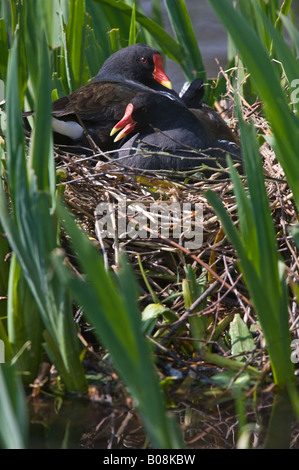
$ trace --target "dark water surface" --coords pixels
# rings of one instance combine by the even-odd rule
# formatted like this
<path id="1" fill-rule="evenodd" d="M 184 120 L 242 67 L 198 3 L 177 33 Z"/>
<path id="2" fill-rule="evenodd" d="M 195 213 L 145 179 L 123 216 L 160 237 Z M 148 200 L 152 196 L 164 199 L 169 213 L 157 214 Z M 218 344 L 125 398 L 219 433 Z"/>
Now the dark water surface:
<path id="1" fill-rule="evenodd" d="M 199 47 L 207 73 L 207 78 L 213 78 L 217 76 L 219 69 L 216 59 L 218 60 L 221 66 L 225 68 L 227 61 L 227 34 L 213 11 L 206 0 L 186 0 L 186 4 L 189 12 L 197 39 Z M 173 85 L 176 90 L 180 90 L 181 86 L 185 81 L 185 77 L 179 65 L 175 62 L 168 59 L 166 61 L 166 69 L 172 81 Z M 140 0 L 140 4 L 146 13 L 151 17 L 151 0 Z M 292 7 L 298 26 L 299 22 L 299 0 L 293 0 Z M 164 6 L 164 26 L 169 34 L 174 35 Z M 3 99 L 3 85 L 0 80 L 0 100 Z"/>
<path id="2" fill-rule="evenodd" d="M 243 428 L 242 440 L 240 439 L 239 418 L 236 412 L 236 405 L 231 394 L 213 402 L 212 395 L 207 399 L 206 392 L 190 388 L 181 395 L 179 390 L 175 398 L 176 406 L 172 411 L 184 442 L 184 448 L 188 450 L 211 449 L 261 448 L 278 449 L 299 449 L 299 435 L 298 426 L 290 404 L 286 396 L 259 393 L 257 402 L 251 397 L 246 398 L 246 424 Z M 29 449 L 108 449 L 112 450 L 123 449 L 148 449 L 148 441 L 140 418 L 131 410 L 123 396 L 102 394 L 99 386 L 97 399 L 69 397 L 53 398 L 41 395 L 34 398 L 28 397 L 30 418 Z"/>
<path id="3" fill-rule="evenodd" d="M 227 36 L 225 31 L 211 8 L 205 0 L 186 0 L 186 4 L 190 15 L 200 50 L 207 73 L 208 78 L 216 77 L 219 71 L 219 67 L 215 59 L 225 68 L 227 61 Z M 168 59 L 166 61 L 166 70 L 169 75 L 176 90 L 180 90 L 181 87 L 186 80 L 184 74 L 179 65 L 175 62 Z M 164 26 L 168 33 L 174 36 L 167 14 L 165 7 L 164 9 Z M 146 13 L 151 14 L 151 0 L 141 0 L 140 3 Z"/>
<path id="4" fill-rule="evenodd" d="M 214 12 L 206 0 L 185 0 L 195 33 L 206 70 L 208 78 L 216 78 L 219 71 L 219 66 L 216 61 L 216 58 L 220 64 L 224 69 L 227 64 L 227 35 L 225 31 Z M 186 79 L 179 65 L 175 62 L 168 59 L 166 61 L 166 70 L 169 75 L 176 90 L 180 90 L 182 85 Z M 299 23 L 299 0 L 292 1 L 292 8 L 295 16 L 297 27 Z M 164 9 L 164 27 L 170 35 L 174 36 L 167 14 L 165 7 Z M 147 14 L 151 14 L 151 0 L 140 0 L 140 4 Z"/>

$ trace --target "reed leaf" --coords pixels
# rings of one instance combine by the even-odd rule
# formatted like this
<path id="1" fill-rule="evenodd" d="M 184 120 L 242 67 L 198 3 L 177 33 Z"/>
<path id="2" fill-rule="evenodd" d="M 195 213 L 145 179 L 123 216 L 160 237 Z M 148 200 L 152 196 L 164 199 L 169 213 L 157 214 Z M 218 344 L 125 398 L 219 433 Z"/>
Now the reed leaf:
<path id="1" fill-rule="evenodd" d="M 49 131 L 51 128 L 51 88 L 49 62 L 46 39 L 43 34 L 37 53 L 39 68 L 39 75 L 36 79 L 36 83 L 32 83 L 32 88 L 36 90 L 35 93 L 38 98 L 35 102 L 36 106 L 35 123 L 32 135 L 31 141 L 29 166 L 37 177 L 37 184 L 40 189 L 49 190 L 51 186 L 52 197 L 55 191 L 55 181 L 52 176 L 54 173 L 54 157 L 52 147 L 52 135 Z M 49 172 L 48 162 L 51 167 Z"/>
<path id="2" fill-rule="evenodd" d="M 5 308 L 3 307 L 4 303 L 4 299 L 7 294 L 8 281 L 9 271 L 9 266 L 8 257 L 10 249 L 2 227 L 0 223 L 0 317 L 4 317 Z M 5 304 L 6 307 L 6 301 Z"/>
<path id="3" fill-rule="evenodd" d="M 56 347 L 52 354 L 55 363 L 59 368 L 59 362 L 63 363 L 65 373 L 62 378 L 68 390 L 82 391 L 86 389 L 86 383 L 85 376 L 80 359 L 80 350 L 72 315 L 71 300 L 68 294 L 60 285 L 57 279 L 51 274 L 50 253 L 56 247 L 57 233 L 58 228 L 53 210 L 55 203 L 52 198 L 54 193 L 51 189 L 51 182 L 55 181 L 53 175 L 47 176 L 46 169 L 50 172 L 54 169 L 52 152 L 46 149 L 41 162 L 34 158 L 27 165 L 24 149 L 24 139 L 19 105 L 17 64 L 18 52 L 16 39 L 14 43 L 8 73 L 7 100 L 7 116 L 8 128 L 6 137 L 7 143 L 7 181 L 12 200 L 13 214 L 9 214 L 5 195 L 2 189 L 0 193 L 0 218 L 8 238 L 11 247 L 15 253 L 39 309 L 44 326 Z M 44 89 L 42 85 L 43 72 L 39 66 L 40 74 L 36 89 L 39 93 L 35 95 L 36 101 L 40 93 L 48 92 L 46 83 Z M 39 140 L 42 136 L 45 142 L 50 142 L 51 126 L 45 131 L 49 135 L 37 136 Z M 59 359 L 55 351 L 59 350 Z"/>
<path id="4" fill-rule="evenodd" d="M 275 382 L 282 386 L 289 386 L 294 383 L 294 373 L 293 366 L 290 360 L 290 336 L 288 322 L 288 303 L 286 283 L 284 273 L 284 266 L 278 254 L 277 249 L 274 230 L 269 207 L 254 128 L 251 126 L 247 127 L 240 118 L 241 137 L 249 188 L 248 203 L 244 203 L 245 194 L 240 184 L 240 178 L 230 160 L 229 165 L 238 207 L 238 212 L 240 223 L 240 231 L 238 231 L 215 193 L 208 191 L 207 196 L 221 222 L 228 237 L 237 250 L 239 265 L 243 275 L 264 334 L 269 353 Z M 254 245 L 249 237 L 247 228 L 250 223 L 254 223 L 255 239 Z M 255 254 L 252 249 L 256 249 Z"/>
<path id="5" fill-rule="evenodd" d="M 193 29 L 191 20 L 184 0 L 178 0 L 174 2 L 171 0 L 165 0 L 165 3 L 170 21 L 178 42 L 183 48 L 186 59 L 182 63 L 186 75 L 189 81 L 199 77 L 206 79 L 205 67 L 204 66 L 196 37 Z"/>
<path id="6" fill-rule="evenodd" d="M 72 90 L 79 88 L 82 84 L 83 63 L 85 43 L 84 39 L 85 9 L 85 0 L 71 0 L 69 4 L 69 9 L 70 15 L 66 30 L 66 38 L 68 50 L 67 59 L 71 76 Z"/>
<path id="7" fill-rule="evenodd" d="M 157 448 L 176 448 L 182 446 L 174 422 L 166 413 L 156 374 L 154 370 L 149 348 L 143 337 L 141 319 L 136 303 L 138 291 L 133 273 L 126 261 L 122 256 L 116 280 L 105 270 L 104 263 L 95 249 L 74 222 L 70 215 L 60 206 L 59 211 L 63 224 L 70 236 L 82 270 L 85 274 L 86 281 L 72 276 L 63 264 L 60 252 L 55 255 L 54 261 L 62 283 L 66 285 L 73 293 L 79 304 L 83 307 L 86 317 L 93 325 L 102 344 L 108 349 L 116 369 L 135 401 L 153 446 Z"/>
<path id="8" fill-rule="evenodd" d="M 176 41 L 159 25 L 142 13 L 136 9 L 136 21 L 150 33 L 155 40 L 159 45 L 162 51 L 163 51 L 172 59 L 181 63 L 185 63 L 185 55 L 182 46 Z M 102 5 L 107 5 L 114 9 L 119 19 L 119 14 L 120 12 L 126 15 L 130 20 L 132 13 L 132 8 L 124 2 L 118 2 L 115 0 L 95 0 L 93 1 Z"/>
<path id="9" fill-rule="evenodd" d="M 237 355 L 239 360 L 246 360 L 246 356 L 241 354 L 247 353 L 253 350 L 255 346 L 253 339 L 247 326 L 244 322 L 239 314 L 235 314 L 233 319 L 230 323 L 229 333 L 231 340 L 231 347 L 232 355 Z"/>
<path id="10" fill-rule="evenodd" d="M 8 35 L 4 18 L 0 18 L 0 79 L 4 80 L 6 76 L 7 65 L 8 61 Z"/>
<path id="11" fill-rule="evenodd" d="M 111 54 L 112 54 L 121 49 L 120 33 L 118 28 L 114 28 L 109 31 L 108 30 L 108 34 L 110 49 Z"/>
<path id="12" fill-rule="evenodd" d="M 161 0 L 153 0 L 151 1 L 152 7 L 152 19 L 158 24 L 162 26 L 163 26 L 163 17 L 162 4 Z"/>
<path id="13" fill-rule="evenodd" d="M 283 23 L 289 35 L 296 50 L 297 56 L 299 55 L 299 32 L 298 30 L 288 17 L 281 15 L 281 20 Z"/>
<path id="14" fill-rule="evenodd" d="M 11 449 L 23 449 L 26 447 L 28 438 L 28 421 L 27 410 L 24 392 L 20 378 L 17 374 L 15 368 L 11 365 L 5 364 L 1 364 L 0 369 L 0 392 L 1 396 L 0 405 L 0 443 L 2 444 L 2 448 Z"/>
<path id="15" fill-rule="evenodd" d="M 186 268 L 186 279 L 184 279 L 182 284 L 184 301 L 185 305 L 185 309 L 188 310 L 191 306 L 203 293 L 205 288 L 203 284 L 199 284 L 196 278 L 195 273 L 191 266 L 189 264 Z M 194 342 L 194 347 L 200 351 L 203 350 L 202 354 L 204 357 L 204 351 L 206 348 L 203 344 L 203 340 L 206 339 L 208 324 L 208 315 L 199 315 L 197 316 L 191 316 L 189 319 L 191 333 L 193 339 L 200 340 Z M 191 313 L 198 313 L 205 307 L 205 303 L 201 304 Z"/>
<path id="16" fill-rule="evenodd" d="M 255 87 L 264 103 L 266 113 L 273 130 L 276 145 L 277 155 L 293 193 L 297 207 L 299 208 L 299 187 L 297 183 L 297 177 L 299 170 L 297 151 L 299 144 L 299 125 L 298 120 L 289 108 L 287 100 L 280 84 L 280 78 L 276 69 L 270 59 L 269 53 L 253 29 L 245 18 L 237 11 L 234 8 L 230 2 L 226 0 L 209 0 L 209 2 L 219 17 L 237 46 L 244 63 L 248 69 Z M 279 41 L 284 41 L 281 37 Z M 283 57 L 281 62 L 284 63 Z"/>
<path id="17" fill-rule="evenodd" d="M 131 18 L 129 36 L 129 45 L 132 45 L 136 43 L 136 15 L 135 2 L 132 9 L 132 14 Z"/>
<path id="18" fill-rule="evenodd" d="M 7 314 L 8 320 L 8 328 L 7 328 L 9 340 L 13 348 L 13 353 L 18 354 L 25 344 L 29 344 L 29 347 L 24 350 L 17 362 L 17 370 L 23 374 L 23 379 L 26 384 L 32 384 L 38 372 L 39 365 L 42 361 L 42 356 L 43 326 L 37 305 L 22 273 L 19 263 L 17 262 L 15 254 L 13 254 L 10 267 Z"/>

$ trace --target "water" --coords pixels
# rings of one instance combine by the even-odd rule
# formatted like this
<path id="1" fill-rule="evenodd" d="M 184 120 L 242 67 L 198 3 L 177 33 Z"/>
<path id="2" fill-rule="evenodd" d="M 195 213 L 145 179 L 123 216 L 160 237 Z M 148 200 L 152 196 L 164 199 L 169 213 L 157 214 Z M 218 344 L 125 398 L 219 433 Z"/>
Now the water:
<path id="1" fill-rule="evenodd" d="M 227 34 L 209 5 L 206 1 L 190 0 L 186 0 L 186 3 L 190 17 L 191 17 L 194 31 L 196 36 L 207 74 L 208 78 L 216 77 L 219 71 L 219 66 L 216 62 L 216 58 L 224 68 L 227 62 Z M 165 69 L 171 79 L 174 89 L 180 90 L 186 79 L 180 66 L 174 61 L 166 58 Z M 169 34 L 174 36 L 167 14 L 165 7 L 163 9 L 164 27 Z M 145 12 L 149 15 L 151 14 L 151 0 L 140 0 L 140 3 Z"/>
<path id="2" fill-rule="evenodd" d="M 227 63 L 227 34 L 213 11 L 206 0 L 185 0 L 199 47 L 203 60 L 208 78 L 216 78 L 219 71 L 219 66 L 216 61 L 216 58 L 225 70 Z M 178 64 L 172 60 L 166 59 L 165 69 L 171 79 L 174 89 L 179 90 L 186 79 L 183 72 Z M 171 36 L 175 37 L 164 6 L 164 27 Z M 140 0 L 140 3 L 145 12 L 150 16 L 151 14 L 151 0 Z M 299 1 L 293 0 L 292 7 L 298 27 L 299 19 Z"/>
<path id="3" fill-rule="evenodd" d="M 287 393 L 281 392 L 274 395 L 270 392 L 257 393 L 258 401 L 252 396 L 246 397 L 245 422 L 243 440 L 239 441 L 240 433 L 236 406 L 232 393 L 228 392 L 217 401 L 216 394 L 212 398 L 208 387 L 201 387 L 199 392 L 196 386 L 185 388 L 183 381 L 181 391 L 179 384 L 174 385 L 171 395 L 177 397 L 177 407 L 171 411 L 184 441 L 186 449 L 235 449 L 242 442 L 242 448 L 247 443 L 250 448 L 289 449 L 299 449 L 298 427 Z M 29 449 L 114 449 L 142 449 L 147 442 L 146 433 L 138 416 L 128 406 L 119 386 L 114 387 L 112 381 L 109 387 L 97 386 L 97 401 L 87 398 L 43 396 L 28 397 L 28 405 L 30 417 Z"/>
<path id="4" fill-rule="evenodd" d="M 209 5 L 206 0 L 186 0 L 186 4 L 191 18 L 194 30 L 198 43 L 200 51 L 202 55 L 208 78 L 212 78 L 216 77 L 219 71 L 219 66 L 216 62 L 216 58 L 222 67 L 226 68 L 227 60 L 227 34 Z M 176 90 L 180 90 L 185 80 L 184 74 L 180 66 L 174 60 L 166 59 L 165 69 L 169 75 Z M 168 33 L 174 36 L 165 8 L 164 4 L 162 1 L 164 12 L 164 26 Z M 140 0 L 140 3 L 145 13 L 151 16 L 151 0 Z M 299 23 L 299 0 L 293 2 L 292 6 L 297 23 Z M 3 97 L 4 93 L 3 84 L 0 80 L 0 102 Z"/>

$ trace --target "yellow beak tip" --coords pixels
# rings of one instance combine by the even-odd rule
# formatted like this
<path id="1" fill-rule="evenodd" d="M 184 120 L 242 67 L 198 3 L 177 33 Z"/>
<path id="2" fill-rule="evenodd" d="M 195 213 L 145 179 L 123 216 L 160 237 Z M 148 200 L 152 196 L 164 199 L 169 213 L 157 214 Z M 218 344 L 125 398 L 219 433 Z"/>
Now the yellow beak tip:
<path id="1" fill-rule="evenodd" d="M 111 136 L 112 136 L 119 130 L 115 127 L 111 130 L 110 135 Z"/>
<path id="2" fill-rule="evenodd" d="M 161 84 L 167 88 L 171 90 L 172 90 L 172 83 L 170 81 L 164 80 L 166 81 L 162 81 Z"/>
<path id="3" fill-rule="evenodd" d="M 121 137 L 124 137 L 123 133 L 121 132 L 115 137 L 114 142 L 117 142 L 123 138 Z"/>

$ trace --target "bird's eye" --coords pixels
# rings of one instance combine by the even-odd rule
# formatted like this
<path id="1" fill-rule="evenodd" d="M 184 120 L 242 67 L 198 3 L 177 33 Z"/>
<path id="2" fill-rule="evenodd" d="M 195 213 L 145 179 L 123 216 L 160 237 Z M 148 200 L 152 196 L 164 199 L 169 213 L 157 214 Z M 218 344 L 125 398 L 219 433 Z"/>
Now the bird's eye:
<path id="1" fill-rule="evenodd" d="M 143 113 L 147 113 L 147 111 L 148 111 L 146 107 L 145 106 L 141 108 L 141 112 Z"/>
<path id="2" fill-rule="evenodd" d="M 147 59 L 143 57 L 142 58 L 141 56 L 140 61 L 142 64 L 146 64 L 147 63 Z"/>

